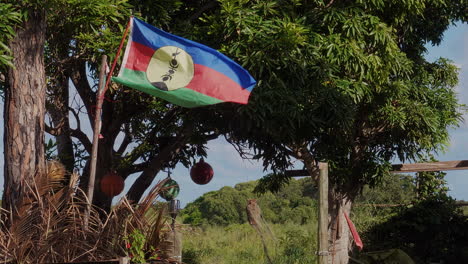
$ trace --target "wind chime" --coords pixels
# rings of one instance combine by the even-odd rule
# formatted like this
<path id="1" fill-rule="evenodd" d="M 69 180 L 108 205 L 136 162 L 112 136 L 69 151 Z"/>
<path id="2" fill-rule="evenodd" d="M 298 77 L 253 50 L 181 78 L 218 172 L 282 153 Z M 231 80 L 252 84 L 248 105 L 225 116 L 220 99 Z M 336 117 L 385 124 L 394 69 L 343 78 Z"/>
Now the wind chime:
<path id="1" fill-rule="evenodd" d="M 175 199 L 178 195 L 180 191 L 180 188 L 177 182 L 171 178 L 171 173 L 169 168 L 167 171 L 168 175 L 164 183 L 161 187 L 162 192 L 161 190 L 160 196 L 168 202 L 169 202 L 169 212 L 171 216 L 172 220 L 172 225 L 174 228 L 175 224 L 175 220 L 180 209 L 180 201 L 176 199 Z"/>
<path id="2" fill-rule="evenodd" d="M 164 239 L 169 242 L 169 247 L 166 253 L 168 257 L 178 261 L 182 261 L 182 234 L 176 230 L 175 225 L 175 221 L 178 213 L 180 209 L 180 200 L 175 199 L 178 195 L 180 191 L 180 188 L 177 182 L 170 177 L 171 173 L 169 168 L 167 171 L 168 175 L 163 184 L 161 188 L 160 196 L 168 202 L 168 210 L 172 220 L 171 227 L 171 231 L 167 233 Z"/>

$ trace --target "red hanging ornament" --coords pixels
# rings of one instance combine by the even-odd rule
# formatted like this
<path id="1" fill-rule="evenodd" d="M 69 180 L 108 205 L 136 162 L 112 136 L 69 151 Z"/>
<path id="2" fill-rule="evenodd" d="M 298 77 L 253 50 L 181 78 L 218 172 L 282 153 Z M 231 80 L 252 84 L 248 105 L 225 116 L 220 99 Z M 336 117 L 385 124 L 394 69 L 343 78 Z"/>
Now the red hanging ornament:
<path id="1" fill-rule="evenodd" d="M 200 161 L 193 166 L 190 171 L 190 175 L 192 180 L 196 183 L 202 185 L 209 183 L 212 179 L 214 174 L 214 172 L 212 168 L 208 163 L 204 162 L 204 158 L 201 158 Z"/>
<path id="2" fill-rule="evenodd" d="M 119 194 L 123 191 L 124 187 L 124 179 L 116 173 L 114 172 L 110 172 L 107 174 L 101 179 L 100 184 L 100 188 L 103 193 L 107 196 L 109 197 L 113 197 Z"/>

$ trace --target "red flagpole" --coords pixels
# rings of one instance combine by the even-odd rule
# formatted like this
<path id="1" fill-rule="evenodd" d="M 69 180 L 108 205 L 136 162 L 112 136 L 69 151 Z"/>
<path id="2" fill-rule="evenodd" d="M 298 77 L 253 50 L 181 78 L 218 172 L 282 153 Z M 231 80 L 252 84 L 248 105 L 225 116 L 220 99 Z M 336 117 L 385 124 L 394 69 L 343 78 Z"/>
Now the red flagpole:
<path id="1" fill-rule="evenodd" d="M 126 37 L 128 34 L 132 20 L 133 20 L 133 16 L 131 16 L 129 21 L 128 22 L 125 30 L 115 57 L 111 67 L 110 71 L 107 76 L 106 83 L 104 89 L 104 93 L 106 92 L 112 76 L 114 70 L 121 51 L 123 47 Z"/>

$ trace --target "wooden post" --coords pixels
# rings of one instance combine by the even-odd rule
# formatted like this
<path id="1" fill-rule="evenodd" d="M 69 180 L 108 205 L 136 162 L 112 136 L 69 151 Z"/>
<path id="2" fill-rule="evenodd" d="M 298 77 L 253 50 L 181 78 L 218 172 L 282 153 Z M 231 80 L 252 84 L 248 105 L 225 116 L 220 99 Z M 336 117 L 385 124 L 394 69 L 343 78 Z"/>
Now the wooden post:
<path id="1" fill-rule="evenodd" d="M 319 163 L 319 213 L 318 236 L 318 253 L 317 251 L 318 259 L 318 264 L 327 264 L 329 252 L 328 251 L 328 163 Z"/>
<path id="2" fill-rule="evenodd" d="M 129 264 L 130 262 L 130 258 L 128 257 L 121 257 L 117 260 L 119 260 L 119 264 Z"/>
<path id="3" fill-rule="evenodd" d="M 107 55 L 102 56 L 99 78 L 98 90 L 96 94 L 96 108 L 94 124 L 93 137 L 93 141 L 91 157 L 90 171 L 89 178 L 87 194 L 88 202 L 87 209 L 86 209 L 84 222 L 87 229 L 91 206 L 93 201 L 93 197 L 94 191 L 97 160 L 98 147 L 100 130 L 101 126 L 101 118 L 103 99 L 104 94 L 105 90 L 104 88 L 106 81 L 105 81 L 107 62 Z"/>
<path id="4" fill-rule="evenodd" d="M 87 195 L 89 201 L 92 205 L 93 198 L 96 170 L 97 162 L 98 144 L 101 125 L 101 118 L 103 99 L 103 95 L 105 80 L 105 76 L 106 72 L 105 71 L 107 63 L 107 55 L 102 55 L 101 66 L 99 80 L 98 89 L 96 97 L 96 108 L 94 124 L 92 152 L 91 157 L 90 172 Z"/>
<path id="5" fill-rule="evenodd" d="M 96 96 L 96 108 L 94 124 L 93 137 L 93 141 L 91 157 L 90 172 L 88 187 L 87 193 L 88 203 L 85 214 L 84 222 L 86 228 L 88 227 L 88 223 L 93 199 L 95 180 L 97 162 L 97 158 L 99 138 L 101 126 L 101 117 L 103 100 L 109 84 L 118 59 L 126 38 L 131 26 L 132 26 L 133 16 L 131 16 L 127 25 L 120 43 L 110 70 L 106 78 L 107 58 L 106 54 L 102 56 L 99 78 L 98 90 Z"/>

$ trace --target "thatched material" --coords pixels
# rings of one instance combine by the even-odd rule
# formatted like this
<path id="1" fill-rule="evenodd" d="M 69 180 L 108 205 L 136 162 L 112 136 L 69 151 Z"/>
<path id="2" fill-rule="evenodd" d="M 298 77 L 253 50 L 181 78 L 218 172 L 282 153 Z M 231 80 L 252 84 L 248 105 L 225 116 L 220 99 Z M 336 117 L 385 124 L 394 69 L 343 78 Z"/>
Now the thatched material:
<path id="1" fill-rule="evenodd" d="M 163 210 L 155 210 L 153 204 L 160 190 L 161 183 L 156 185 L 145 199 L 138 205 L 131 204 L 124 198 L 107 214 L 94 206 L 91 210 L 88 227 L 84 223 L 84 213 L 87 203 L 85 193 L 76 186 L 80 175 L 74 174 L 67 177 L 63 166 L 57 162 L 48 163 L 48 173 L 44 175 L 36 175 L 34 183 L 27 185 L 29 189 L 16 212 L 1 211 L 2 216 L 0 219 L 8 219 L 0 222 L 0 263 L 49 263 L 110 260 L 120 256 L 125 256 L 129 254 L 129 249 L 125 247 L 129 242 L 129 234 L 138 229 L 146 238 L 144 250 L 147 257 L 156 256 L 163 230 L 167 229 Z"/>

